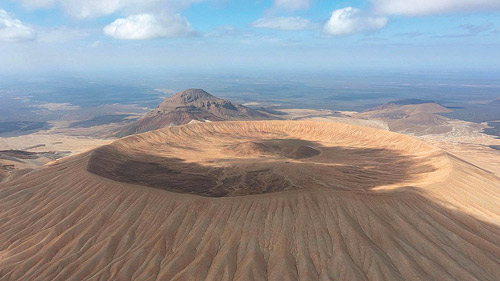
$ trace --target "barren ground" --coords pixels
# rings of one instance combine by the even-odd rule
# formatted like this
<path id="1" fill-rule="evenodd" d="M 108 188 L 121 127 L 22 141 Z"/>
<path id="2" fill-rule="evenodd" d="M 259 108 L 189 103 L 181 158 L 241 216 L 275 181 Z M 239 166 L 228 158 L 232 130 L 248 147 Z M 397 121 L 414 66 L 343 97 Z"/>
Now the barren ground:
<path id="1" fill-rule="evenodd" d="M 486 163 L 481 166 L 467 158 L 468 153 L 460 152 L 465 146 L 452 142 L 448 148 L 438 140 L 432 140 L 437 146 L 416 138 L 376 129 L 329 122 L 285 121 L 261 121 L 257 122 L 216 122 L 168 128 L 129 137 L 100 148 L 55 161 L 41 168 L 3 181 L 0 186 L 0 280 L 338 280 L 496 280 L 500 273 L 500 178 L 490 170 L 497 155 L 486 149 L 476 161 Z"/>

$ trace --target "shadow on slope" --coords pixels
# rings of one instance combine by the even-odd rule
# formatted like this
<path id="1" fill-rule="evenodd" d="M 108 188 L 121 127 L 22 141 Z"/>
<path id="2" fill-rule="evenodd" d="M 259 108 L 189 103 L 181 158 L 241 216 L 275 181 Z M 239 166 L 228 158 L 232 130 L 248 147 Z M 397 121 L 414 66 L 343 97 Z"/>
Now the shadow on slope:
<path id="1" fill-rule="evenodd" d="M 94 174 L 120 182 L 142 185 L 174 192 L 192 194 L 209 197 L 226 197 L 250 195 L 298 189 L 323 188 L 338 190 L 369 190 L 380 186 L 397 185 L 403 186 L 427 173 L 435 171 L 435 167 L 411 156 L 401 154 L 396 151 L 385 149 L 345 147 L 326 147 L 314 142 L 302 140 L 280 140 L 250 142 L 229 146 L 237 156 L 245 155 L 247 157 L 233 157 L 226 147 L 221 158 L 203 163 L 197 163 L 174 157 L 162 157 L 152 154 L 124 152 L 111 145 L 102 147 L 94 151 L 88 163 L 87 170 Z"/>
<path id="2" fill-rule="evenodd" d="M 452 209 L 407 188 L 396 189 L 391 195 L 376 193 L 342 193 L 337 196 L 330 196 L 326 193 L 303 193 L 299 196 L 267 197 L 256 197 L 252 200 L 184 200 L 150 192 L 132 192 L 119 195 L 113 184 L 97 185 L 90 181 L 78 186 L 74 174 L 55 166 L 36 174 L 29 175 L 16 184 L 1 185 L 0 192 L 0 253 L 0 275 L 6 280 L 79 280 L 92 278 L 106 280 L 144 278 L 168 280 L 219 280 L 221 275 L 230 280 L 321 280 L 323 276 L 330 280 L 495 280 L 500 273 L 500 227 L 496 224 L 484 221 L 458 209 Z M 377 155 L 376 151 L 358 151 L 362 156 Z M 463 192 L 463 186 L 456 186 L 456 192 Z M 492 212 L 497 212 L 494 204 L 489 207 Z M 491 194 L 491 202 L 495 202 L 496 194 Z M 26 196 L 24 190 L 29 190 L 31 196 Z M 488 208 L 488 204 L 474 206 Z"/>

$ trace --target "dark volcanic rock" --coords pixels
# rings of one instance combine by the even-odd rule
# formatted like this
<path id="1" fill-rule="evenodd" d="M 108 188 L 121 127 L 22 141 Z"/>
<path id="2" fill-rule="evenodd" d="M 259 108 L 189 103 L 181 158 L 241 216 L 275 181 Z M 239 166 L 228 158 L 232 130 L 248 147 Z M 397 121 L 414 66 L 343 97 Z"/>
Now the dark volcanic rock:
<path id="1" fill-rule="evenodd" d="M 116 136 L 121 137 L 133 134 L 145 132 L 165 127 L 186 124 L 193 120 L 202 121 L 247 120 L 259 120 L 272 119 L 269 114 L 237 104 L 234 104 L 230 101 L 217 98 L 202 89 L 188 89 L 172 96 L 166 99 L 153 111 L 149 113 L 137 121 L 125 127 L 116 133 Z"/>

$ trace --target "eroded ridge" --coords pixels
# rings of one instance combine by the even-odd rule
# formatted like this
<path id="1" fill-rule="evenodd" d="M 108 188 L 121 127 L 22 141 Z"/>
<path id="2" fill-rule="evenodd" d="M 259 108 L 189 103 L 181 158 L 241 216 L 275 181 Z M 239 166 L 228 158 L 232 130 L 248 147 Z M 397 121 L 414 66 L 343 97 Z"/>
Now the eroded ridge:
<path id="1" fill-rule="evenodd" d="M 226 122 L 209 124 L 197 124 L 161 130 L 124 139 L 93 151 L 87 167 L 89 172 L 117 181 L 147 186 L 179 193 L 187 193 L 210 197 L 229 197 L 260 194 L 291 190 L 316 188 L 341 191 L 358 190 L 366 191 L 420 184 L 430 180 L 439 180 L 445 173 L 447 160 L 444 155 L 430 146 L 411 138 L 374 130 L 368 130 L 346 125 L 337 126 L 333 129 L 322 123 L 292 122 Z M 377 133 L 383 134 L 382 139 L 377 141 Z"/>
<path id="2" fill-rule="evenodd" d="M 0 280 L 27 281 L 49 280 L 60 281 L 101 280 L 235 280 L 241 281 L 290 280 L 357 280 L 472 280 L 497 281 L 500 274 L 500 178 L 457 157 L 446 157 L 432 147 L 412 138 L 381 131 L 329 123 L 267 122 L 263 123 L 225 123 L 178 127 L 130 137 L 95 151 L 69 157 L 37 170 L 20 174 L 0 183 Z M 216 183 L 233 175 L 256 179 L 250 172 L 262 171 L 267 163 L 272 172 L 284 176 L 299 190 L 267 193 L 253 196 L 237 196 L 236 190 L 230 190 L 226 197 L 216 198 L 171 192 L 138 184 L 133 185 L 88 173 L 87 169 L 92 158 L 103 160 L 101 167 L 120 165 L 139 175 L 138 170 L 159 175 L 172 168 L 193 174 L 192 163 L 197 164 L 203 177 L 210 169 L 236 166 L 241 168 L 221 170 L 226 174 L 215 174 Z M 244 154 L 233 155 L 225 149 L 238 143 L 251 142 L 269 144 L 268 140 L 304 140 L 299 144 L 320 151 L 320 155 L 299 159 L 288 158 L 280 151 L 268 151 L 267 146 L 242 145 L 243 150 L 261 150 L 260 156 Z M 177 188 L 194 185 L 181 176 Z M 243 188 L 238 192 L 249 192 Z"/>

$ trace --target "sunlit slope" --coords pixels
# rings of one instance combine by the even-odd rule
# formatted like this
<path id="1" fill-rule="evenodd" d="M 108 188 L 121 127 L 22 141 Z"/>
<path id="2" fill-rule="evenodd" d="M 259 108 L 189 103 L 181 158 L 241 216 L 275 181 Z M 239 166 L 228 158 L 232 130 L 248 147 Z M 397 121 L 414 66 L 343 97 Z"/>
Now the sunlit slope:
<path id="1" fill-rule="evenodd" d="M 155 109 L 136 121 L 119 129 L 116 133 L 116 137 L 121 137 L 139 133 L 142 133 L 162 128 L 185 124 L 195 121 L 205 122 L 210 121 L 237 120 L 255 120 L 276 119 L 276 117 L 272 117 L 266 113 L 243 106 L 239 104 L 233 104 L 231 101 L 218 98 L 201 89 L 188 89 L 167 98 Z"/>
<path id="2" fill-rule="evenodd" d="M 0 280 L 368 280 L 497 280 L 500 275 L 500 180 L 489 173 L 411 137 L 378 130 L 340 124 L 315 122 L 260 121 L 256 122 L 222 122 L 174 127 L 129 137 L 87 153 L 63 160 L 51 166 L 0 183 Z"/>

